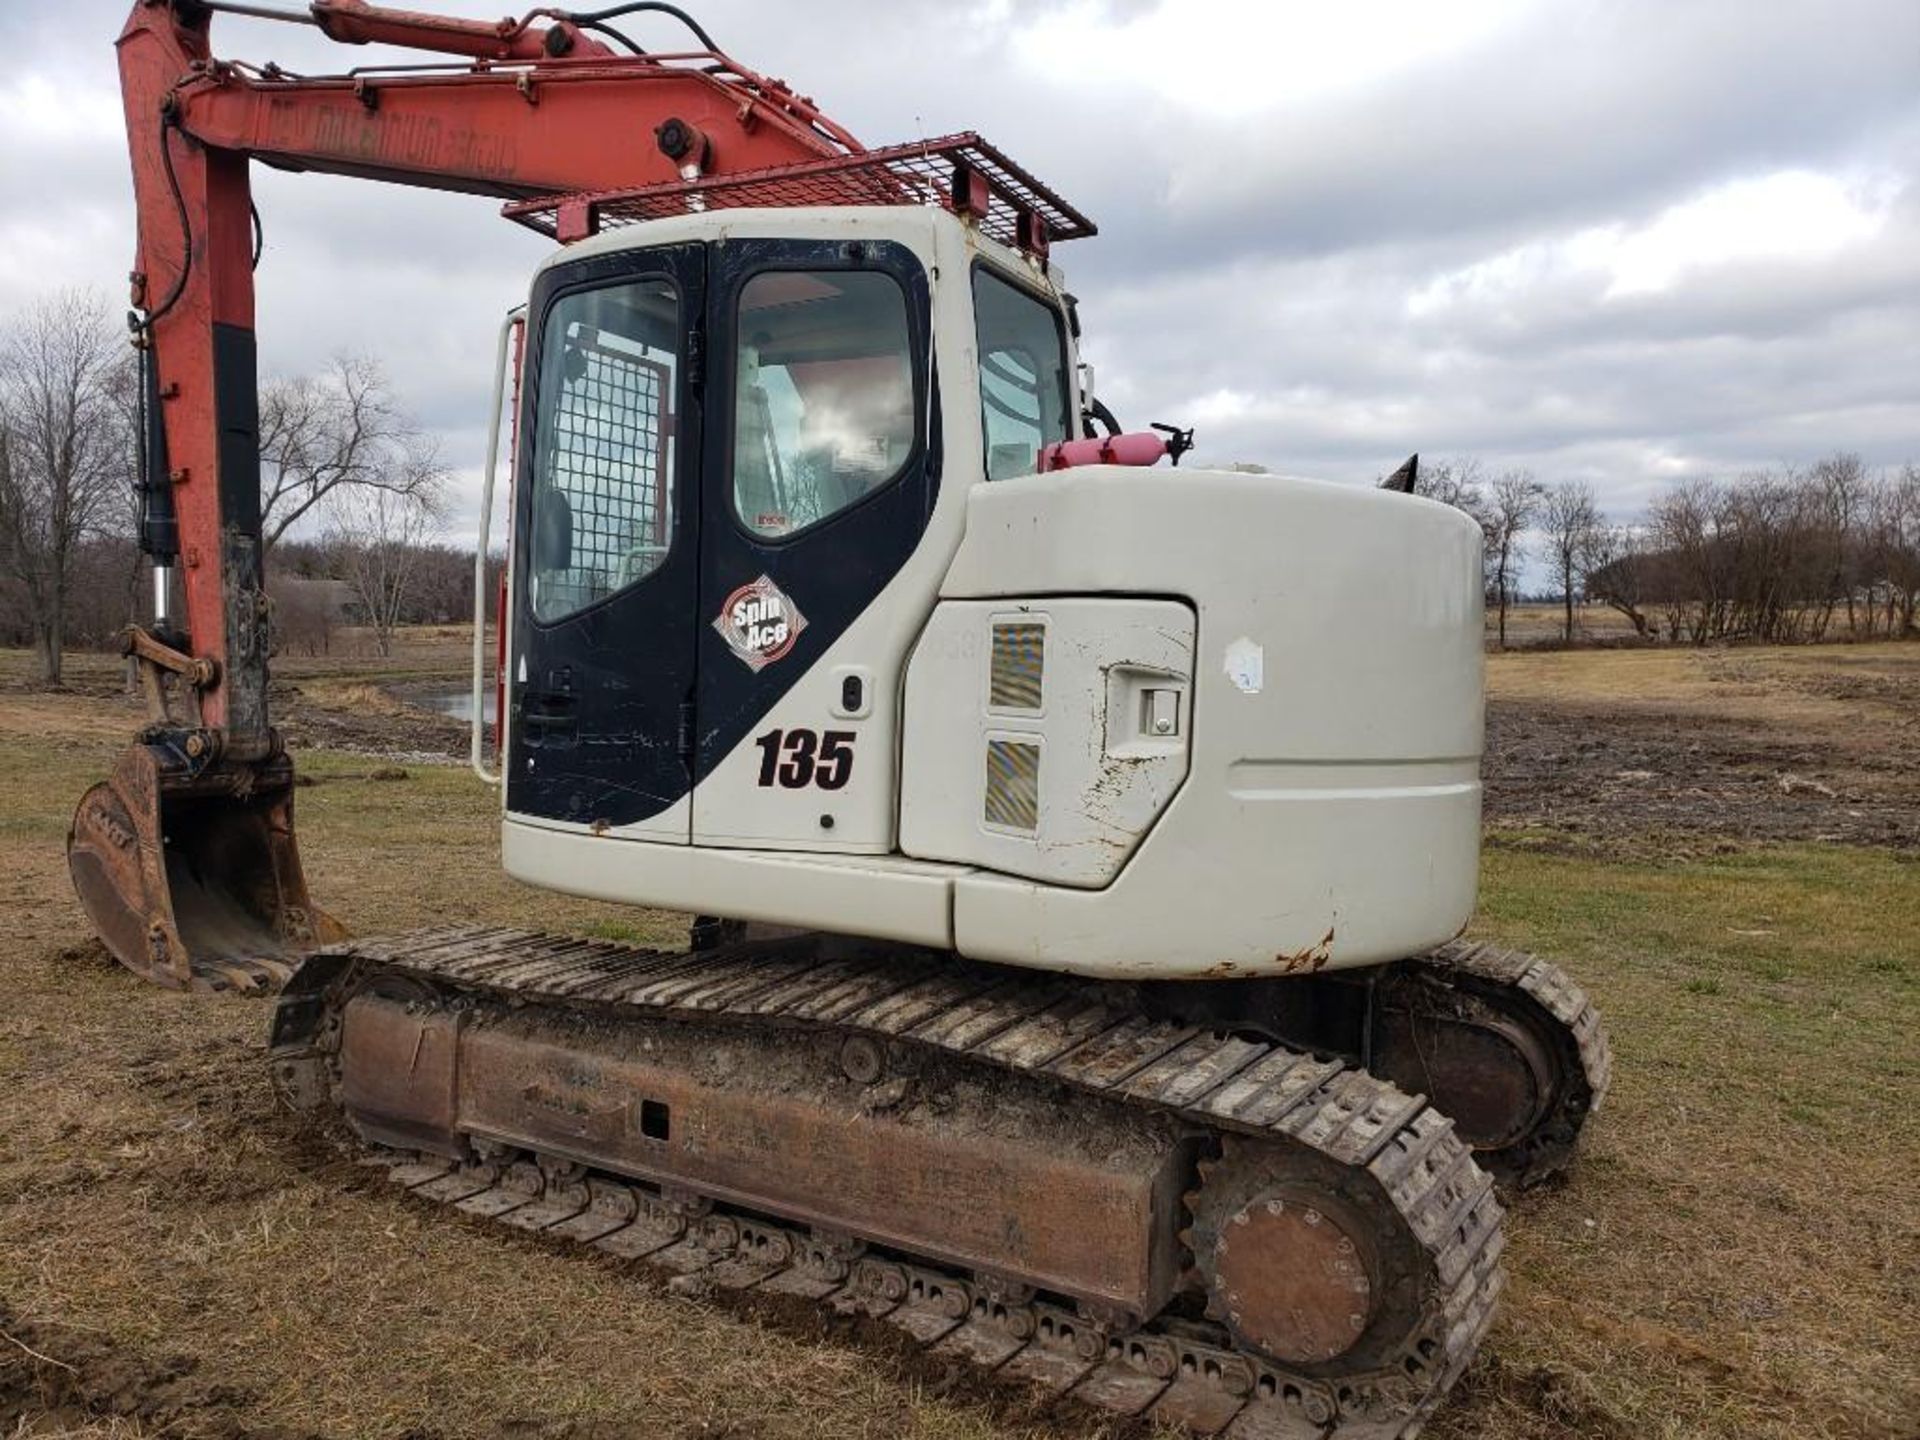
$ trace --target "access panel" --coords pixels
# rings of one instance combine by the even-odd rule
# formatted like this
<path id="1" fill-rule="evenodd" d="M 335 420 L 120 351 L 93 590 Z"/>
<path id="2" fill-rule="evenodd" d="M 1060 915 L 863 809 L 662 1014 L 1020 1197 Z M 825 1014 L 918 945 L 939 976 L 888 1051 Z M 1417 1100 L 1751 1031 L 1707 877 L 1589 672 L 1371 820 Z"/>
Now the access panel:
<path id="1" fill-rule="evenodd" d="M 1195 621 L 1191 607 L 1176 600 L 1112 597 L 1055 597 L 1030 599 L 943 601 L 936 609 L 908 668 L 902 769 L 901 845 L 914 858 L 964 863 L 1066 886 L 1093 888 L 1110 883 L 1188 776 Z"/>

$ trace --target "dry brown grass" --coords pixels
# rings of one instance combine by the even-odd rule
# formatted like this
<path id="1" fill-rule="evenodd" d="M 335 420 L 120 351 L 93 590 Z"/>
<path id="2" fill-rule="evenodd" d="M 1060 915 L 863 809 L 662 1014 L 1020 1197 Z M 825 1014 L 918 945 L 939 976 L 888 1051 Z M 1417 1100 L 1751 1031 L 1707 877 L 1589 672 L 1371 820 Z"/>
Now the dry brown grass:
<path id="1" fill-rule="evenodd" d="M 1920 697 L 1920 643 L 1879 642 L 1847 646 L 1596 649 L 1491 654 L 1487 658 L 1487 685 L 1492 698 L 1643 703 L 1810 721 L 1829 727 L 1853 727 L 1863 719 L 1914 725 Z"/>
<path id="2" fill-rule="evenodd" d="M 392 656 L 380 657 L 370 631 L 348 627 L 335 632 L 331 651 L 321 656 L 284 655 L 275 662 L 275 676 L 296 681 L 339 675 L 386 676 L 465 676 L 471 663 L 471 625 L 405 626 L 395 633 Z"/>
<path id="3" fill-rule="evenodd" d="M 1099 1434 L 1098 1423 L 982 1401 L 874 1346 L 666 1293 L 630 1270 L 423 1209 L 342 1165 L 273 1110 L 261 1071 L 266 1007 L 255 1001 L 170 995 L 134 984 L 86 941 L 59 854 L 69 806 L 120 743 L 117 703 L 0 693 L 0 905 L 10 940 L 0 973 L 0 1335 L 0 1436 L 545 1437 L 997 1437 Z M 1615 1034 L 1618 1087 L 1569 1186 L 1522 1203 L 1511 1224 L 1509 1299 L 1484 1355 L 1428 1434 L 1442 1440 L 1649 1436 L 1649 1440 L 1910 1440 L 1920 1407 L 1919 1070 L 1912 1041 L 1920 1010 L 1920 865 L 1883 849 L 1777 845 L 1676 863 L 1573 856 L 1511 836 L 1488 852 L 1481 930 L 1558 955 L 1595 990 Z M 647 942 L 674 938 L 679 920 L 533 892 L 498 876 L 492 799 L 459 768 L 414 767 L 406 783 L 369 783 L 364 759 L 321 753 L 301 759 L 318 784 L 300 792 L 302 838 L 316 892 L 362 932 L 457 918 L 594 930 Z M 1653 703 L 1746 706 L 1806 676 L 1909 676 L 1903 653 L 1877 658 L 1861 649 L 1865 670 L 1798 669 L 1800 656 L 1745 652 L 1761 670 L 1729 679 L 1665 652 L 1495 659 L 1494 693 L 1539 686 L 1604 718 L 1616 682 Z M 1817 693 L 1780 698 L 1866 717 L 1880 701 Z"/>
<path id="4" fill-rule="evenodd" d="M 1564 640 L 1564 612 L 1559 604 L 1529 604 L 1510 606 L 1507 625 L 1508 645 L 1516 647 L 1559 644 Z M 1631 623 L 1617 611 L 1603 605 L 1575 606 L 1575 637 L 1581 643 L 1631 641 L 1636 637 Z M 1498 613 L 1488 610 L 1486 629 L 1490 643 L 1497 638 Z"/>

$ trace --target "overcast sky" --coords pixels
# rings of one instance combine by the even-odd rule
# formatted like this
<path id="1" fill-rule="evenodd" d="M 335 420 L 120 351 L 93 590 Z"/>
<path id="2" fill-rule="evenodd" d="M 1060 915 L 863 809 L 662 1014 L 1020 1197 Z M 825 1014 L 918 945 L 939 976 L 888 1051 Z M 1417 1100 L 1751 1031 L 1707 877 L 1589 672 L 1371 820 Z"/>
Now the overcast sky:
<path id="1" fill-rule="evenodd" d="M 1413 450 L 1592 481 L 1609 511 L 1625 519 L 1668 477 L 1801 463 L 1843 446 L 1881 467 L 1920 457 L 1920 0 L 1378 0 L 1348 4 L 1205 0 L 819 0 L 683 0 L 737 59 L 794 83 L 870 145 L 976 128 L 1092 214 L 1103 233 L 1055 252 L 1079 297 L 1102 392 L 1130 427 L 1171 420 L 1199 428 L 1199 462 L 1255 461 L 1289 473 L 1370 480 Z M 263 374 L 310 371 L 341 350 L 373 354 L 462 475 L 452 535 L 471 538 L 494 330 L 548 243 L 498 218 L 494 202 L 256 168 L 256 196 L 266 227 L 258 319 Z M 0 93 L 7 142 L 0 148 L 0 315 L 57 285 L 95 286 L 120 305 L 131 256 L 131 202 L 111 44 L 126 0 L 4 0 L 12 43 Z M 314 71 L 381 59 L 281 25 L 217 16 L 218 53 Z M 501 0 L 411 0 L 413 7 L 494 17 Z M 641 40 L 678 44 L 667 19 L 642 16 L 632 27 Z"/>

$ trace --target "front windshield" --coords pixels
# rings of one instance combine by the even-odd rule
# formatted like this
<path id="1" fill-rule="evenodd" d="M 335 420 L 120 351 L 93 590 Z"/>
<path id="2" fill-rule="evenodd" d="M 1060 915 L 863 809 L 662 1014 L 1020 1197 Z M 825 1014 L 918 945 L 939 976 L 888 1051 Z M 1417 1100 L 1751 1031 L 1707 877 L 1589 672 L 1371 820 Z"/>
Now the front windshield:
<path id="1" fill-rule="evenodd" d="M 887 485 L 902 469 L 915 447 L 914 387 L 905 292 L 892 276 L 875 271 L 844 270 L 779 271 L 757 274 L 742 288 L 738 308 L 736 395 L 732 459 L 734 502 L 740 520 L 762 538 L 786 538 L 824 521 Z"/>

